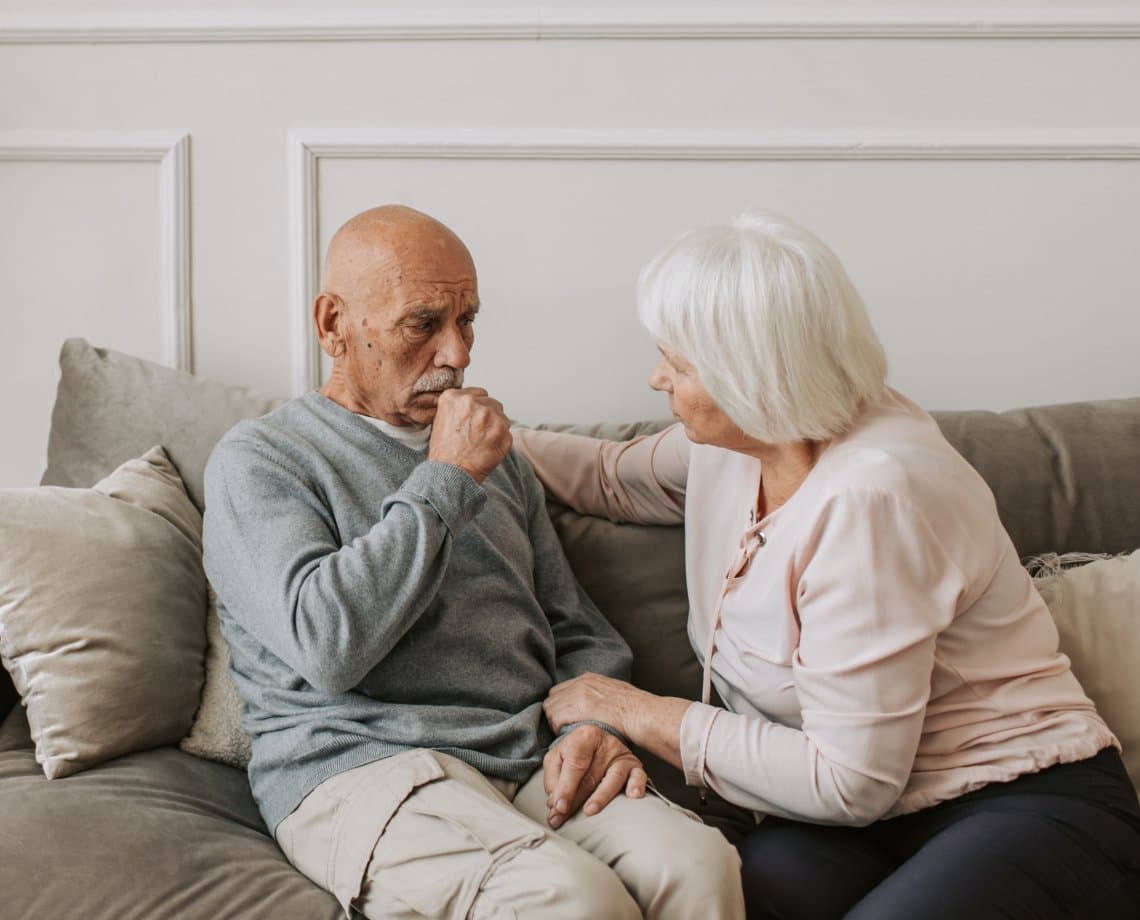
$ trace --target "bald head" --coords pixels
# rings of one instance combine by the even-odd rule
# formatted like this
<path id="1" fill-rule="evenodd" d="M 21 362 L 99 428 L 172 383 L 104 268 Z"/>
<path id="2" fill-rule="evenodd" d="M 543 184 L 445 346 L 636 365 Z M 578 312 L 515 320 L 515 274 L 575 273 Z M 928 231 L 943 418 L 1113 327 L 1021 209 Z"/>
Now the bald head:
<path id="1" fill-rule="evenodd" d="M 479 307 L 475 269 L 468 249 L 450 229 L 432 217 L 408 207 L 391 205 L 367 210 L 349 220 L 334 234 L 327 251 L 321 290 L 314 303 L 313 316 L 322 349 L 333 359 L 332 373 L 320 392 L 352 411 L 400 425 L 424 425 L 434 418 L 436 398 L 443 389 L 461 386 L 474 340 L 474 320 Z"/>
<path id="2" fill-rule="evenodd" d="M 340 227 L 329 243 L 323 268 L 321 290 L 336 295 L 351 303 L 360 303 L 384 296 L 386 290 L 399 285 L 409 263 L 430 262 L 437 258 L 465 261 L 473 266 L 469 252 L 457 235 L 441 222 L 424 213 L 403 205 L 384 205 L 359 213 Z"/>

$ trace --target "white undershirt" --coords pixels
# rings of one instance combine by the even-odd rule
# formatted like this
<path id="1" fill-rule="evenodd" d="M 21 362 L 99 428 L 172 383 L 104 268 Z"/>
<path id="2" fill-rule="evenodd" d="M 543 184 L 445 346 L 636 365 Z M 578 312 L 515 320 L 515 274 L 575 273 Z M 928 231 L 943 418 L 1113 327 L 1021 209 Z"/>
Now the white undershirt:
<path id="1" fill-rule="evenodd" d="M 396 426 L 379 419 L 360 414 L 360 417 L 371 423 L 386 435 L 415 450 L 421 450 L 427 447 L 432 429 L 431 425 L 418 428 L 407 426 Z"/>

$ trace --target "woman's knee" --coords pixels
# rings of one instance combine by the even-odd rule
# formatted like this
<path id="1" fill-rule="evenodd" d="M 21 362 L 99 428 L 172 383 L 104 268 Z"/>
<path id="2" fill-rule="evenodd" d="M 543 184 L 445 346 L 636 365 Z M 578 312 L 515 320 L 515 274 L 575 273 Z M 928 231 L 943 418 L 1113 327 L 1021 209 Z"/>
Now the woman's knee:
<path id="1" fill-rule="evenodd" d="M 742 861 L 742 884 L 749 918 L 788 917 L 841 917 L 895 868 L 895 863 L 861 829 L 818 826 L 769 818 L 738 845 Z"/>
<path id="2" fill-rule="evenodd" d="M 1024 916 L 1136 917 L 1140 908 L 1128 891 L 1128 868 L 1104 846 L 1111 833 L 1112 816 L 1083 801 L 1056 796 L 978 804 L 978 809 L 942 828 L 862 901 L 850 916 L 872 920 L 919 916 L 953 918 L 966 916 L 980 920 L 999 917 Z M 970 878 L 970 885 L 961 885 L 962 878 Z"/>

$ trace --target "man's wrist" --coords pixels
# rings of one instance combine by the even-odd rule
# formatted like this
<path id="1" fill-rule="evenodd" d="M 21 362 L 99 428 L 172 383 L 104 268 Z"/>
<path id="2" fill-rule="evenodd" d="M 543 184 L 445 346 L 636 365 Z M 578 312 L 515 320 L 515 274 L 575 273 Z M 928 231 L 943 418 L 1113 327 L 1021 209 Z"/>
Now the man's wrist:
<path id="1" fill-rule="evenodd" d="M 560 730 L 557 737 L 553 740 L 548 749 L 552 748 L 567 735 L 575 729 L 584 725 L 594 726 L 615 738 L 628 748 L 632 748 L 632 744 L 626 736 L 613 726 L 599 720 L 586 719 L 569 723 Z"/>

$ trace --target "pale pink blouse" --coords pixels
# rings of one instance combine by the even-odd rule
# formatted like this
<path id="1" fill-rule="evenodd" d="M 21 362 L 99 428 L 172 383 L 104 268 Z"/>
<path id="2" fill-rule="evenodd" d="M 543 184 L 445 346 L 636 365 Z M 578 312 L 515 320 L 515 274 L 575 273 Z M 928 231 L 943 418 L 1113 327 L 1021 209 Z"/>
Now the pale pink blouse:
<path id="1" fill-rule="evenodd" d="M 946 441 L 928 413 L 889 389 L 845 435 L 832 441 L 791 499 L 759 521 L 753 521 L 761 471 L 759 460 L 724 449 L 689 443 L 680 425 L 628 442 L 610 442 L 574 435 L 515 429 L 515 444 L 532 464 L 552 497 L 580 511 L 620 521 L 685 525 L 690 642 L 728 709 L 694 701 L 683 716 L 679 751 L 688 784 L 711 787 L 728 800 L 757 812 L 823 823 L 858 824 L 918 810 L 982 786 L 1089 756 L 1117 741 L 1088 699 L 1058 649 L 1058 631 L 1002 526 L 987 484 Z"/>

